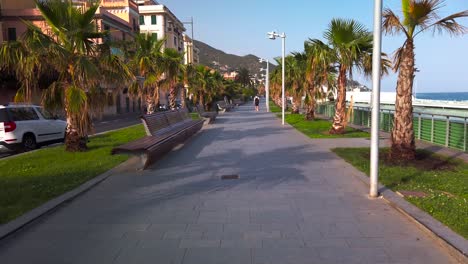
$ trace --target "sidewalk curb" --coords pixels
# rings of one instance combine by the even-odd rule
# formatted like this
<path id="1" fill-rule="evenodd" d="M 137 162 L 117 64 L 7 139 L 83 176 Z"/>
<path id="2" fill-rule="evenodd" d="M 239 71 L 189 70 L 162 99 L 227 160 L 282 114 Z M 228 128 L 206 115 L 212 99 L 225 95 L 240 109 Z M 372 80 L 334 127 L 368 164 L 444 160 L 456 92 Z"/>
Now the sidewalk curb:
<path id="1" fill-rule="evenodd" d="M 413 222 L 423 231 L 427 234 L 460 263 L 468 263 L 468 241 L 428 214 L 404 199 L 391 190 L 379 183 L 379 189 L 382 200 L 383 199 L 390 205 Z M 362 173 L 353 173 L 352 175 L 356 177 L 370 187 L 370 179 Z"/>
<path id="2" fill-rule="evenodd" d="M 129 159 L 102 174 L 97 176 L 90 180 L 82 184 L 74 189 L 67 192 L 57 197 L 52 199 L 45 203 L 37 207 L 17 218 L 1 226 L 0 227 L 0 240 L 1 240 L 18 231 L 32 222 L 55 209 L 65 203 L 72 200 L 80 195 L 96 186 L 105 180 L 109 177 L 125 167 L 135 162 L 135 158 L 129 158 Z"/>
<path id="3" fill-rule="evenodd" d="M 383 185 L 379 184 L 380 197 L 391 206 L 410 220 L 417 225 L 417 227 L 425 233 L 460 263 L 468 263 L 468 241 L 428 214 L 407 201 L 402 197 Z M 370 178 L 362 172 L 354 173 L 351 174 L 368 186 L 370 186 Z M 297 131 L 293 126 L 285 122 L 285 125 L 289 128 L 295 129 Z M 345 161 L 348 166 L 355 169 L 353 166 Z M 344 161 L 342 158 L 335 154 L 336 157 Z M 310 139 L 310 138 L 298 131 L 301 134 Z"/>

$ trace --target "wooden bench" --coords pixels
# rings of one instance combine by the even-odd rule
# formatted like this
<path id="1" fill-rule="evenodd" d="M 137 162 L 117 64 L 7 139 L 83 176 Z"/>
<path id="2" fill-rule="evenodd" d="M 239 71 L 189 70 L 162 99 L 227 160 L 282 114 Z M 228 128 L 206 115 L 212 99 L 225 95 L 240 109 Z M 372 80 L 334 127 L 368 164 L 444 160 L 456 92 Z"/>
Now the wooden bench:
<path id="1" fill-rule="evenodd" d="M 139 156 L 143 170 L 146 168 L 160 158 L 179 144 L 183 142 L 199 131 L 203 127 L 204 120 L 192 120 L 186 109 L 182 109 L 178 110 L 162 112 L 142 116 L 141 119 L 144 125 L 147 136 L 112 149 L 112 154 L 130 154 Z"/>
<path id="2" fill-rule="evenodd" d="M 196 108 L 196 110 L 200 116 L 200 117 L 208 119 L 208 123 L 210 123 L 214 122 L 217 116 L 217 112 L 207 112 L 205 111 L 203 106 L 199 105 L 197 105 Z"/>
<path id="3" fill-rule="evenodd" d="M 217 104 L 219 110 L 223 112 L 229 111 L 233 108 L 232 105 L 228 104 L 224 101 L 218 101 Z"/>

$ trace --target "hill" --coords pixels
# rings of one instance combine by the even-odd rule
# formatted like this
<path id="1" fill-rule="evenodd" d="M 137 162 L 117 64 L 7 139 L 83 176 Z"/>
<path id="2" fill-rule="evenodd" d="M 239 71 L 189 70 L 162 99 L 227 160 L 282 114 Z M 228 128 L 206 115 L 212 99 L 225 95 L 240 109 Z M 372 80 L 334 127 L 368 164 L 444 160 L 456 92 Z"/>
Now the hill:
<path id="1" fill-rule="evenodd" d="M 194 43 L 196 47 L 200 49 L 200 63 L 208 66 L 218 70 L 223 73 L 226 72 L 238 70 L 240 68 L 247 68 L 252 75 L 256 74 L 259 75 L 260 73 L 260 68 L 265 68 L 266 67 L 265 63 L 259 63 L 259 57 L 251 54 L 244 56 L 240 56 L 232 54 L 228 54 L 209 45 L 200 41 L 195 40 Z M 274 69 L 276 66 L 270 63 L 270 71 Z"/>

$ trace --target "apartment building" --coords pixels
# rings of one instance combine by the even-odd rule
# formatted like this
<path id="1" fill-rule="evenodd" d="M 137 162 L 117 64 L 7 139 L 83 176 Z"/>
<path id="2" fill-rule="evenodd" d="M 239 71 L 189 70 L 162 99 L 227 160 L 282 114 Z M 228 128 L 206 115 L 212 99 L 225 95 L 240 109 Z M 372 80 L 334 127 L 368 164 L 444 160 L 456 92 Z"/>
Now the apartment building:
<path id="1" fill-rule="evenodd" d="M 139 31 L 138 18 L 139 18 L 138 7 L 135 1 L 131 0 L 102 0 L 100 6 L 95 15 L 95 22 L 97 31 L 108 31 L 110 36 L 105 39 L 96 39 L 97 44 L 106 41 L 132 40 Z M 0 0 L 0 41 L 12 41 L 19 40 L 22 34 L 28 29 L 22 20 L 28 21 L 40 28 L 46 33 L 50 33 L 50 29 L 41 14 L 37 8 L 34 0 Z M 109 104 L 104 110 L 104 115 L 110 115 L 120 113 L 139 111 L 142 104 L 133 99 L 130 99 L 127 93 L 127 89 L 123 89 L 118 95 L 114 96 L 109 93 Z M 0 103 L 6 103 L 10 102 L 16 92 L 16 84 L 1 83 L 0 87 L 3 91 L 2 97 L 0 97 Z M 73 4 L 80 8 L 85 10 L 88 6 L 89 2 L 82 0 L 73 0 Z M 113 87 L 109 87 L 110 92 Z"/>
<path id="2" fill-rule="evenodd" d="M 164 48 L 171 48 L 177 50 L 182 53 L 184 50 L 184 39 L 183 34 L 186 30 L 182 22 L 165 6 L 154 0 L 137 0 L 138 7 L 140 15 L 139 19 L 140 29 L 140 33 L 145 34 L 149 34 L 153 36 L 157 39 L 161 39 L 166 38 Z"/>

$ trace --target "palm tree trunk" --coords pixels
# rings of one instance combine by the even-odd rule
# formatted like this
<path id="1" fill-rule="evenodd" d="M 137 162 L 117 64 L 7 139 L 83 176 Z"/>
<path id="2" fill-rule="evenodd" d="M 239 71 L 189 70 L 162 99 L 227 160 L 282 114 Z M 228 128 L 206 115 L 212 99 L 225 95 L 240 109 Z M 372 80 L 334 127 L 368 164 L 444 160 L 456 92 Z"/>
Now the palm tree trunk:
<path id="1" fill-rule="evenodd" d="M 181 99 L 180 97 L 181 103 L 181 108 L 186 108 L 186 89 L 187 88 L 183 87 L 180 94 L 181 94 Z"/>
<path id="2" fill-rule="evenodd" d="M 338 79 L 338 91 L 334 117 L 332 127 L 329 134 L 343 134 L 345 131 L 345 124 L 344 126 L 346 115 L 345 111 L 346 109 L 346 67 L 340 66 L 339 74 Z"/>
<path id="3" fill-rule="evenodd" d="M 299 114 L 300 110 L 300 97 L 298 98 L 297 96 L 293 96 L 292 103 L 292 108 L 291 113 L 294 114 Z"/>
<path id="4" fill-rule="evenodd" d="M 415 151 L 416 151 L 413 126 L 413 117 L 412 92 L 415 68 L 415 63 L 414 44 L 412 39 L 409 39 L 403 49 L 397 84 L 397 92 L 395 106 L 394 126 L 392 130 L 391 139 L 392 144 L 391 147 L 390 156 L 392 160 L 401 161 L 415 160 Z"/>
<path id="5" fill-rule="evenodd" d="M 205 103 L 204 96 L 202 92 L 200 92 L 199 95 L 199 103 L 205 110 Z"/>
<path id="6" fill-rule="evenodd" d="M 65 145 L 65 150 L 71 152 L 82 152 L 87 150 L 87 144 L 86 146 L 87 141 L 86 137 L 82 137 L 79 132 L 77 121 L 78 117 L 74 114 L 67 110 L 69 108 L 65 107 L 66 119 L 67 124 L 66 128 Z"/>
<path id="7" fill-rule="evenodd" d="M 169 94 L 169 105 L 171 110 L 176 109 L 176 103 L 177 89 L 175 84 L 171 84 Z"/>
<path id="8" fill-rule="evenodd" d="M 310 87 L 310 92 L 309 92 L 311 96 L 310 97 L 308 105 L 307 104 L 306 120 L 314 120 L 315 118 L 315 108 L 316 104 L 315 95 L 315 89 L 313 86 L 311 89 Z"/>
<path id="9" fill-rule="evenodd" d="M 154 113 L 154 98 L 151 94 L 147 94 L 146 97 L 147 113 L 147 114 L 151 114 Z"/>

